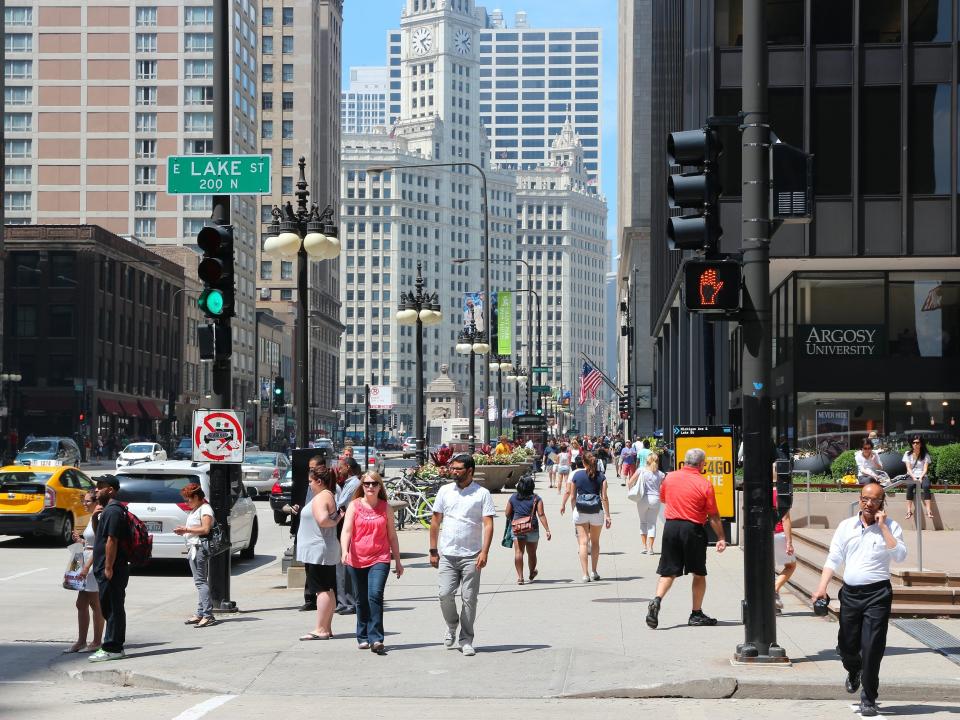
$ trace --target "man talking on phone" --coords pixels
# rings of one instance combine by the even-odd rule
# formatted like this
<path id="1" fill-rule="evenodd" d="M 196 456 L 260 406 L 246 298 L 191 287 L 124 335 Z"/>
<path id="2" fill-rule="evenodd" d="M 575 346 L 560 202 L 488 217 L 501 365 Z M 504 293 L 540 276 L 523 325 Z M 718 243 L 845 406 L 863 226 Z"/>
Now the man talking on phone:
<path id="1" fill-rule="evenodd" d="M 840 624 L 838 636 L 838 648 L 844 668 L 847 672 L 846 691 L 853 694 L 862 685 L 859 713 L 866 718 L 876 716 L 880 664 L 884 653 L 893 594 L 890 579 L 890 560 L 901 562 L 907 557 L 902 530 L 898 523 L 888 518 L 884 509 L 885 493 L 881 484 L 873 482 L 861 487 L 859 515 L 840 522 L 834 535 L 817 590 L 810 596 L 814 602 L 827 596 L 826 589 L 835 572 L 843 565 L 843 585 L 839 593 L 840 609 Z"/>

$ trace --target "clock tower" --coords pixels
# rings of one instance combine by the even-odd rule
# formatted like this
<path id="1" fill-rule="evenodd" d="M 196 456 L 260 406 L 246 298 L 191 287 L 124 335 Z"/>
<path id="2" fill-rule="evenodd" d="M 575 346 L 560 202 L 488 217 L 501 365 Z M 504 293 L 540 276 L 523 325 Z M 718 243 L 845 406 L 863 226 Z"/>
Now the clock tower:
<path id="1" fill-rule="evenodd" d="M 412 148 L 420 150 L 424 156 L 445 161 L 461 159 L 479 162 L 483 144 L 478 117 L 479 87 L 479 63 L 477 47 L 481 22 L 473 0 L 407 0 L 401 18 L 401 113 L 396 132 L 407 138 Z"/>

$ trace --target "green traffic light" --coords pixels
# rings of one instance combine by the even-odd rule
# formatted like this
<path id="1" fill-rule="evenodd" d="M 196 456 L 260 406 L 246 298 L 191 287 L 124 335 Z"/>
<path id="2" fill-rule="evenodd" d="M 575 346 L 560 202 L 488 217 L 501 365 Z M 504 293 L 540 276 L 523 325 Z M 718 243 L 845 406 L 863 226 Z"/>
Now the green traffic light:
<path id="1" fill-rule="evenodd" d="M 224 307 L 224 297 L 222 291 L 215 289 L 206 289 L 201 294 L 198 300 L 198 307 L 209 315 L 218 316 L 222 314 Z"/>
<path id="2" fill-rule="evenodd" d="M 279 396 L 283 394 L 283 389 L 281 388 L 275 388 L 274 391 L 275 395 Z"/>

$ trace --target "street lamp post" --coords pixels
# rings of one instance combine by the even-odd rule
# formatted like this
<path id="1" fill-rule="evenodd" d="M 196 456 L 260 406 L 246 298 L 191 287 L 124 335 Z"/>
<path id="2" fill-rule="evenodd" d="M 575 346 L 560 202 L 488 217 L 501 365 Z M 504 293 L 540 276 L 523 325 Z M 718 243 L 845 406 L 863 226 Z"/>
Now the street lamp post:
<path id="1" fill-rule="evenodd" d="M 297 353 L 297 382 L 296 397 L 300 410 L 297 428 L 297 447 L 308 448 L 310 432 L 308 370 L 309 365 L 308 288 L 308 259 L 327 260 L 338 257 L 340 250 L 337 228 L 333 223 L 334 208 L 329 205 L 321 212 L 316 204 L 308 205 L 309 190 L 305 177 L 306 158 L 299 157 L 299 179 L 297 183 L 297 209 L 288 201 L 282 210 L 278 206 L 272 209 L 273 220 L 269 227 L 270 236 L 264 242 L 263 251 L 265 255 L 279 258 L 298 257 L 297 303 L 298 307 L 296 331 Z"/>
<path id="2" fill-rule="evenodd" d="M 522 367 L 519 354 L 514 364 L 514 368 L 507 376 L 507 382 L 515 382 L 516 400 L 516 409 L 518 410 L 520 406 L 520 385 L 528 380 L 528 370 Z M 532 412 L 528 403 L 526 411 L 528 413 Z"/>
<path id="3" fill-rule="evenodd" d="M 503 435 L 503 414 L 502 387 L 503 373 L 509 372 L 513 369 L 513 365 L 508 356 L 502 356 L 495 354 L 491 356 L 493 359 L 489 364 L 489 370 L 497 372 L 497 382 L 498 406 L 497 410 L 498 422 L 498 437 Z"/>
<path id="4" fill-rule="evenodd" d="M 459 332 L 458 343 L 455 348 L 457 352 L 470 355 L 469 370 L 469 395 L 468 410 L 470 422 L 470 433 L 469 444 L 471 455 L 476 451 L 475 384 L 475 356 L 485 354 L 490 350 L 490 346 L 485 341 L 484 332 L 477 329 L 474 316 L 474 310 L 471 306 L 469 323 Z"/>
<path id="5" fill-rule="evenodd" d="M 417 464 L 422 467 L 426 461 L 424 423 L 423 343 L 423 326 L 436 325 L 443 321 L 437 293 L 424 292 L 425 281 L 422 276 L 422 262 L 417 262 L 417 277 L 415 283 L 415 292 L 402 292 L 396 318 L 399 323 L 416 327 L 416 379 L 415 394 L 416 412 L 415 423 Z"/>

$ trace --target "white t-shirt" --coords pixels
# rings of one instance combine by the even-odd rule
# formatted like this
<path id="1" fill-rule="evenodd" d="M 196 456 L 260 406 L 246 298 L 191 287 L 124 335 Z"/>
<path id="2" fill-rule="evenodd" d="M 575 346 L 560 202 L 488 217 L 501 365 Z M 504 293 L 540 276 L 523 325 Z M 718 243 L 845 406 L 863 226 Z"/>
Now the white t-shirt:
<path id="1" fill-rule="evenodd" d="M 474 482 L 462 490 L 454 483 L 444 484 L 439 490 L 432 510 L 443 515 L 437 551 L 442 555 L 457 557 L 468 557 L 476 555 L 482 550 L 482 539 L 483 517 L 494 517 L 496 513 L 492 497 L 488 490 Z"/>
<path id="2" fill-rule="evenodd" d="M 862 474 L 874 476 L 875 473 L 883 470 L 882 465 L 878 456 L 874 451 L 869 458 L 865 457 L 861 451 L 855 452 L 855 460 L 858 470 L 858 474 Z M 873 472 L 865 472 L 867 470 Z"/>
<path id="3" fill-rule="evenodd" d="M 914 462 L 912 451 L 907 451 L 903 456 L 902 460 L 906 467 L 908 473 L 915 479 L 920 479 L 923 473 L 924 464 L 932 462 L 929 454 L 920 457 Z"/>
<path id="4" fill-rule="evenodd" d="M 196 509 L 190 512 L 185 523 L 186 528 L 202 527 L 202 517 L 207 516 L 214 518 L 214 514 L 211 505 L 205 501 Z M 199 546 L 200 541 L 203 536 L 194 534 L 188 534 L 184 536 L 186 543 L 190 546 Z"/>

